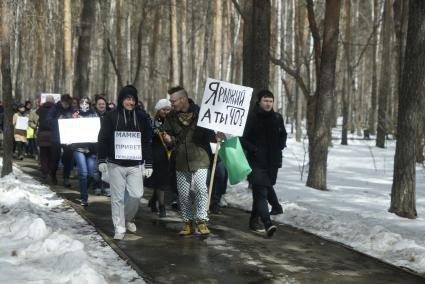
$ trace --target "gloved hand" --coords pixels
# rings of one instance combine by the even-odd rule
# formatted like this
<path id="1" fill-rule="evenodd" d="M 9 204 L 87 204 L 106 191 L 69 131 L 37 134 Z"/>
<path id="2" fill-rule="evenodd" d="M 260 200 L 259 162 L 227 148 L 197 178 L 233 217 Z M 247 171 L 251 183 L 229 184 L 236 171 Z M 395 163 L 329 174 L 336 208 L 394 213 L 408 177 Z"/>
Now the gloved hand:
<path id="1" fill-rule="evenodd" d="M 99 171 L 103 173 L 107 172 L 107 164 L 103 162 L 101 163 L 99 163 L 98 167 Z"/>
<path id="2" fill-rule="evenodd" d="M 148 178 L 152 175 L 153 171 L 153 169 L 151 168 L 145 168 L 144 171 L 144 173 L 143 173 L 146 178 Z"/>

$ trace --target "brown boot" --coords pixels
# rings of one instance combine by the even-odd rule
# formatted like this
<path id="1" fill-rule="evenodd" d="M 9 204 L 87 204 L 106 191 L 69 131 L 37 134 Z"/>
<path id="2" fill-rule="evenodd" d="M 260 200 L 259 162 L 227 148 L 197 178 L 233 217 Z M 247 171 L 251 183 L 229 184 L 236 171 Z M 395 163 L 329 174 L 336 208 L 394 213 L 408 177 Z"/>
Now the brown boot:
<path id="1" fill-rule="evenodd" d="M 190 235 L 194 233 L 194 229 L 193 224 L 190 220 L 189 222 L 186 222 L 184 226 L 180 232 L 179 233 L 180 236 L 185 236 Z"/>
<path id="2" fill-rule="evenodd" d="M 207 226 L 206 221 L 202 221 L 197 225 L 198 231 L 201 235 L 208 235 L 210 232 Z"/>

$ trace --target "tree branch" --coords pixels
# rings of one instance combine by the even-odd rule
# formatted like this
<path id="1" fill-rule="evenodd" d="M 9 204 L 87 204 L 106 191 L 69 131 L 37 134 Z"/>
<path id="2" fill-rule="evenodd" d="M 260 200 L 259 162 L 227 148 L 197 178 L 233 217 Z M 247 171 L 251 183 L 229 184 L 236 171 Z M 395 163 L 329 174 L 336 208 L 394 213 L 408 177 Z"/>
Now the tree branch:
<path id="1" fill-rule="evenodd" d="M 116 64 L 116 62 L 111 49 L 109 37 L 107 40 L 107 49 L 108 53 L 110 56 L 111 61 L 113 65 L 114 70 L 118 80 L 119 85 L 122 87 L 123 87 L 122 79 Z"/>
<path id="2" fill-rule="evenodd" d="M 305 96 L 308 97 L 310 92 L 309 88 L 308 88 L 300 74 L 295 70 L 292 69 L 288 66 L 287 66 L 283 60 L 275 58 L 274 56 L 270 55 L 270 61 L 276 65 L 280 66 L 286 72 L 295 79 L 302 91 Z"/>
<path id="3" fill-rule="evenodd" d="M 316 70 L 316 77 L 319 78 L 320 67 L 321 49 L 321 41 L 320 34 L 315 18 L 314 7 L 313 0 L 307 0 L 307 4 L 308 16 L 309 26 L 312 34 L 314 46 L 314 50 Z"/>
<path id="4" fill-rule="evenodd" d="M 144 21 L 144 17 L 143 17 L 140 22 L 139 25 L 137 39 L 137 56 L 136 71 L 134 79 L 132 85 L 135 85 L 138 79 L 140 74 L 141 60 L 141 53 L 142 47 L 141 49 L 142 37 L 142 29 Z"/>
<path id="5" fill-rule="evenodd" d="M 238 1 L 239 0 L 232 0 L 232 2 L 234 5 L 236 9 L 240 15 L 243 20 L 247 19 L 246 18 L 243 12 L 242 11 L 242 10 Z"/>

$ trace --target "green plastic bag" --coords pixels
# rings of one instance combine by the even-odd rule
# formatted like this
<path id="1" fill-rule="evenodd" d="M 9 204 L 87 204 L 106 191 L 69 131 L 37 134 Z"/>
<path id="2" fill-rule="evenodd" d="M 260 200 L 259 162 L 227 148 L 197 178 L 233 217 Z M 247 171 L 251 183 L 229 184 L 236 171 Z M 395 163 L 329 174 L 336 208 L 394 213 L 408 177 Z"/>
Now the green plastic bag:
<path id="1" fill-rule="evenodd" d="M 223 162 L 228 174 L 230 184 L 233 185 L 238 183 L 245 179 L 251 172 L 252 170 L 249 165 L 238 137 L 233 137 L 233 138 L 223 141 L 218 154 L 220 158 Z"/>

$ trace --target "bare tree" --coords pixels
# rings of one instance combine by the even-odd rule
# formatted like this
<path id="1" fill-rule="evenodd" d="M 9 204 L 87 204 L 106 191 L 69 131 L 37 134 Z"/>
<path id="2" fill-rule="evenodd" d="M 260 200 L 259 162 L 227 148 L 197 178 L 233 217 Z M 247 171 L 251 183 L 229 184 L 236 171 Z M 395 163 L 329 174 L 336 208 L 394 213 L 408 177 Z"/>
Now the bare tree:
<path id="1" fill-rule="evenodd" d="M 179 62 L 179 58 L 178 54 L 179 54 L 178 46 L 177 23 L 177 7 L 176 0 L 171 0 L 170 11 L 170 23 L 171 21 L 170 28 L 170 33 L 171 55 L 171 69 L 170 84 L 172 85 L 176 85 L 180 83 L 179 66 L 180 66 Z"/>
<path id="2" fill-rule="evenodd" d="M 13 138 L 13 126 L 12 122 L 13 110 L 12 106 L 13 102 L 12 93 L 11 64 L 10 40 L 11 36 L 10 32 L 10 23 L 12 19 L 12 14 L 10 10 L 10 1 L 0 1 L 0 12 L 1 22 L 0 29 L 1 63 L 2 85 L 2 89 L 4 110 L 3 133 L 4 140 L 3 141 L 3 164 L 1 174 L 2 177 L 11 173 L 12 173 Z"/>
<path id="3" fill-rule="evenodd" d="M 71 4 L 71 0 L 64 0 L 64 11 L 63 9 L 64 16 L 64 23 L 63 27 L 64 39 L 64 68 L 63 89 L 72 94 L 72 36 L 72 21 Z"/>
<path id="4" fill-rule="evenodd" d="M 348 139 L 347 139 L 349 123 L 350 111 L 350 106 L 353 76 L 353 69 L 351 65 L 352 59 L 352 54 L 351 50 L 352 40 L 351 15 L 351 0 L 345 0 L 345 33 L 344 50 L 346 66 L 346 74 L 344 74 L 344 86 L 342 94 L 342 113 L 343 117 L 342 132 L 341 145 L 348 145 Z"/>
<path id="5" fill-rule="evenodd" d="M 391 198 L 391 205 L 389 211 L 399 216 L 409 218 L 416 218 L 417 214 L 416 209 L 416 144 L 417 126 L 421 117 L 420 112 L 424 111 L 420 107 L 424 101 L 425 67 L 425 17 L 425 2 L 420 0 L 410 0 L 409 7 L 409 14 L 405 57 L 401 85 L 401 91 L 399 95 L 399 105 L 397 130 L 398 134 L 394 164 L 394 171 Z"/>
<path id="6" fill-rule="evenodd" d="M 310 131 L 313 130 L 309 135 L 309 171 L 306 185 L 310 187 L 322 190 L 327 190 L 327 164 L 328 148 L 330 144 L 330 134 L 332 103 L 334 99 L 335 72 L 336 64 L 339 29 L 340 7 L 341 4 L 339 0 L 326 0 L 326 7 L 324 25 L 323 42 L 320 54 L 319 71 L 317 79 L 317 85 L 316 94 L 309 98 L 310 111 L 314 112 L 313 121 L 310 121 Z M 315 21 L 310 20 L 310 28 L 316 33 Z M 310 19 L 314 16 L 310 15 Z M 311 2 L 309 0 L 311 9 Z"/>
<path id="7" fill-rule="evenodd" d="M 378 83 L 377 74 L 377 61 L 376 56 L 377 58 L 378 40 L 378 33 L 374 31 L 372 41 L 372 57 L 371 55 L 372 65 L 371 100 L 371 106 L 369 114 L 369 130 L 370 134 L 375 135 L 376 133 L 377 109 L 377 81 Z M 371 9 L 373 14 L 373 19 L 374 27 L 377 28 L 378 24 L 378 11 L 379 9 L 378 0 L 373 0 L 373 9 Z"/>
<path id="8" fill-rule="evenodd" d="M 269 61 L 270 39 L 271 4 L 269 0 L 250 0 L 245 3 L 245 8 L 243 14 L 244 23 L 243 30 L 243 85 L 253 87 L 255 93 L 261 89 L 266 89 L 269 85 Z"/>
<path id="9" fill-rule="evenodd" d="M 92 28 L 95 23 L 95 17 L 93 16 L 96 12 L 96 2 L 89 0 L 83 0 L 83 5 L 81 17 L 81 25 L 78 45 L 78 49 L 76 57 L 76 62 L 75 79 L 73 95 L 80 97 L 88 95 L 89 75 L 90 50 L 90 46 L 92 37 Z"/>
<path id="10" fill-rule="evenodd" d="M 388 121 L 387 112 L 387 101 L 390 95 L 391 89 L 391 68 L 389 68 L 391 61 L 390 55 L 391 45 L 391 16 L 392 18 L 391 0 L 385 0 L 384 7 L 383 16 L 382 39 L 382 51 L 381 68 L 379 86 L 378 113 L 378 124 L 376 140 L 376 146 L 381 148 L 385 148 L 385 143 L 387 131 L 387 125 Z"/>

